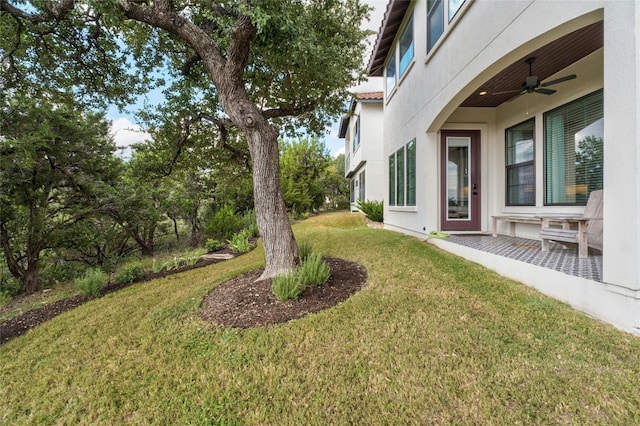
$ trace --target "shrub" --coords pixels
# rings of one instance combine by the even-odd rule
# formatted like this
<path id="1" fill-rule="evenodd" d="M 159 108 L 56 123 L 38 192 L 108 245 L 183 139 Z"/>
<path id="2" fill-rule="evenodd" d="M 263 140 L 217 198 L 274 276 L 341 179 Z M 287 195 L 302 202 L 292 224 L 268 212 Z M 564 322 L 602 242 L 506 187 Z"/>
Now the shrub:
<path id="1" fill-rule="evenodd" d="M 82 278 L 76 280 L 75 285 L 81 295 L 93 297 L 98 297 L 102 288 L 108 281 L 108 276 L 101 269 L 97 268 L 95 269 L 91 269 L 86 271 Z"/>
<path id="2" fill-rule="evenodd" d="M 304 290 L 304 286 L 302 286 L 296 273 L 294 272 L 287 272 L 273 278 L 271 290 L 278 300 L 285 302 L 291 299 L 297 300 Z"/>
<path id="3" fill-rule="evenodd" d="M 139 263 L 127 265 L 115 276 L 115 282 L 122 284 L 129 284 L 140 278 L 144 277 L 145 273 L 145 268 Z"/>
<path id="4" fill-rule="evenodd" d="M 242 229 L 242 220 L 235 213 L 232 207 L 228 205 L 225 205 L 217 211 L 208 223 L 206 227 L 206 233 L 216 238 L 227 239 L 231 237 L 235 233 Z"/>
<path id="5" fill-rule="evenodd" d="M 207 252 L 208 253 L 210 253 L 220 250 L 225 247 L 224 243 L 218 240 L 214 239 L 207 239 L 205 243 L 205 248 Z"/>
<path id="6" fill-rule="evenodd" d="M 196 264 L 198 262 L 199 258 L 200 257 L 196 255 L 186 256 L 185 261 L 186 265 L 192 266 Z"/>
<path id="7" fill-rule="evenodd" d="M 298 245 L 299 257 L 301 262 L 304 262 L 313 252 L 313 248 L 312 244 L 308 241 L 301 241 Z"/>
<path id="8" fill-rule="evenodd" d="M 363 212 L 368 219 L 377 222 L 383 222 L 383 202 L 373 201 L 365 201 L 358 199 L 357 204 L 358 208 Z"/>
<path id="9" fill-rule="evenodd" d="M 271 290 L 278 300 L 284 302 L 290 299 L 298 299 L 307 287 L 312 285 L 317 286 L 325 284 L 330 279 L 330 270 L 327 264 L 322 259 L 320 255 L 309 254 L 299 267 L 293 271 L 274 277 Z"/>
<path id="10" fill-rule="evenodd" d="M 259 233 L 256 215 L 254 210 L 248 210 L 244 212 L 241 220 L 243 229 L 247 229 L 250 233 L 249 238 L 256 237 L 260 234 Z"/>
<path id="11" fill-rule="evenodd" d="M 252 246 L 245 232 L 240 232 L 233 235 L 232 239 L 228 241 L 233 252 L 236 253 L 245 253 L 251 250 Z"/>
<path id="12" fill-rule="evenodd" d="M 11 295 L 7 292 L 0 292 L 0 306 L 7 304 L 8 302 L 12 300 L 12 299 Z"/>
<path id="13" fill-rule="evenodd" d="M 251 224 L 242 230 L 244 231 L 249 238 L 258 237 L 259 235 L 259 231 L 258 227 L 256 223 L 252 223 L 254 224 Z"/>
<path id="14" fill-rule="evenodd" d="M 296 272 L 303 289 L 311 285 L 319 286 L 324 284 L 330 279 L 330 270 L 327 264 L 323 261 L 321 256 L 316 254 L 310 254 L 300 265 Z"/>
<path id="15" fill-rule="evenodd" d="M 154 257 L 152 265 L 152 269 L 153 273 L 158 273 L 162 271 L 164 269 L 165 265 L 165 264 L 158 262 Z"/>
<path id="16" fill-rule="evenodd" d="M 164 266 L 168 272 L 169 271 L 174 269 L 178 269 L 180 267 L 181 259 L 174 257 L 173 260 L 170 260 L 165 263 Z"/>

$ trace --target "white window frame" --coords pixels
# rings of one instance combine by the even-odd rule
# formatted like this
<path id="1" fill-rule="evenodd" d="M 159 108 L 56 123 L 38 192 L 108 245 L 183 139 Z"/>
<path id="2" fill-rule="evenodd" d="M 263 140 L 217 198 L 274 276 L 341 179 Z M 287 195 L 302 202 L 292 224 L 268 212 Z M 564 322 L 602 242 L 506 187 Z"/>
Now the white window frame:
<path id="1" fill-rule="evenodd" d="M 456 24 L 472 2 L 471 0 L 428 0 L 427 5 L 426 24 L 427 28 L 426 35 L 427 60 L 432 53 L 433 53 L 447 36 L 447 35 Z M 440 4 L 442 4 L 442 31 L 438 36 L 436 40 L 430 43 L 429 37 L 431 28 L 430 21 L 431 16 Z M 429 3 L 433 4 L 431 8 L 429 8 Z"/>

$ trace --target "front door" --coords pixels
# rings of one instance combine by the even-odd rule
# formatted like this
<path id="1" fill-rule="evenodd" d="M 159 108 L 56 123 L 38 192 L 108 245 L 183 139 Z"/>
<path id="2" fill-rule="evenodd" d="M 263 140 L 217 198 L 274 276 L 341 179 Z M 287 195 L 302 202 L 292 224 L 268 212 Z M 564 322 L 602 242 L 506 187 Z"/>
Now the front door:
<path id="1" fill-rule="evenodd" d="M 441 207 L 442 231 L 481 231 L 480 208 L 481 193 L 480 188 L 481 177 L 480 168 L 480 131 L 468 131 L 449 130 L 441 132 Z"/>

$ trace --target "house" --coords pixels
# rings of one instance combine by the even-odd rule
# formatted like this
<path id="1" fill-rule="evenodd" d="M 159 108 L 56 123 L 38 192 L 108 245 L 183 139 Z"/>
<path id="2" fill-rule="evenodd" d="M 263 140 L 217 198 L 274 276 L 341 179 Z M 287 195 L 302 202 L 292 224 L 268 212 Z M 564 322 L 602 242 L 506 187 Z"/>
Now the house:
<path id="1" fill-rule="evenodd" d="M 479 262 L 627 331 L 640 334 L 640 3 L 633 1 L 551 1 L 389 0 L 368 66 L 368 75 L 384 77 L 383 147 L 385 160 L 385 228 L 424 238 L 432 231 L 468 234 L 490 234 L 493 215 L 523 215 L 533 218 L 543 215 L 581 214 L 591 191 L 604 189 L 603 218 L 602 272 L 599 280 L 565 274 L 452 243 L 449 239 L 431 240 L 440 247 Z M 516 223 L 515 236 L 539 240 L 540 224 Z M 498 233 L 506 233 L 510 224 L 499 222 Z"/>
<path id="2" fill-rule="evenodd" d="M 344 114 L 340 122 L 339 133 L 339 138 L 345 139 L 345 177 L 350 180 L 350 199 L 352 212 L 357 210 L 357 200 L 378 201 L 383 202 L 385 191 L 385 165 L 382 140 L 383 130 L 382 110 L 383 104 L 383 91 L 355 93 L 351 101 L 348 113 Z"/>

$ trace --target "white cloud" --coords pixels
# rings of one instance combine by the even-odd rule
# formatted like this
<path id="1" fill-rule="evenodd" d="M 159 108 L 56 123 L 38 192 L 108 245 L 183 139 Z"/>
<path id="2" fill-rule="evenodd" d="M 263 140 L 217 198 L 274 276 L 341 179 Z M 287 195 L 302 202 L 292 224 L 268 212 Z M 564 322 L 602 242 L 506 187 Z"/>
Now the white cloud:
<path id="1" fill-rule="evenodd" d="M 151 135 L 141 129 L 139 125 L 132 122 L 126 117 L 119 117 L 112 119 L 111 133 L 120 152 L 118 154 L 121 158 L 128 159 L 131 157 L 132 146 L 143 141 L 151 139 Z"/>
<path id="2" fill-rule="evenodd" d="M 342 154 L 345 154 L 345 147 L 343 144 L 343 146 L 338 149 L 338 150 L 333 153 L 333 158 L 337 157 Z"/>

